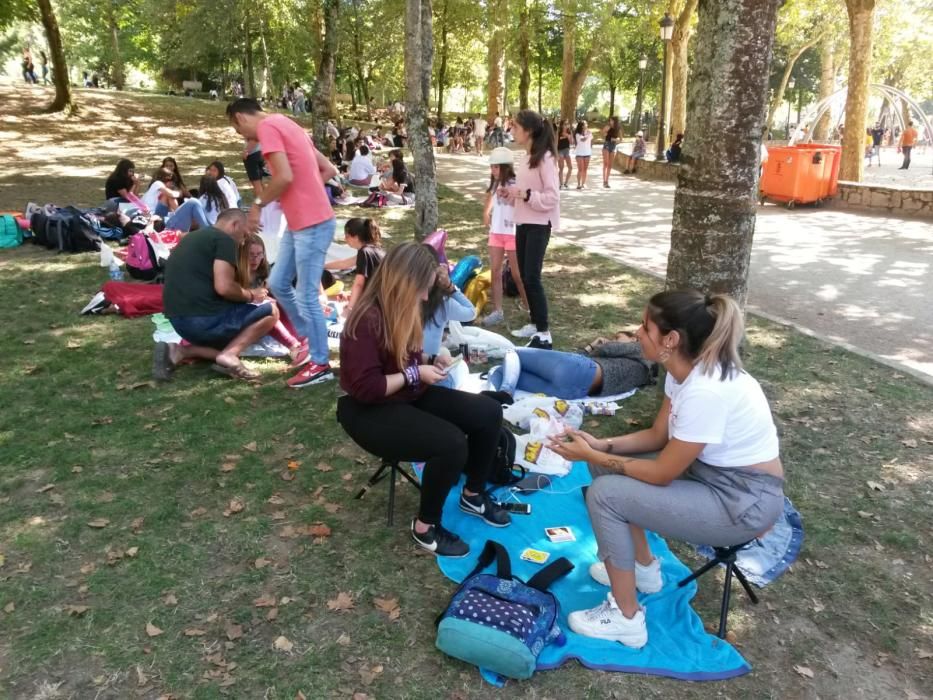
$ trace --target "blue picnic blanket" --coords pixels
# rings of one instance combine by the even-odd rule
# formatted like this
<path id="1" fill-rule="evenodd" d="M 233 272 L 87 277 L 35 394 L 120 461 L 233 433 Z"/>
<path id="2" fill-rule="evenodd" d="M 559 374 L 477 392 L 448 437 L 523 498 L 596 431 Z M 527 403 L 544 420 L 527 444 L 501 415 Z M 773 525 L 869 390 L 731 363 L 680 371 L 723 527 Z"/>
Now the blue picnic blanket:
<path id="1" fill-rule="evenodd" d="M 596 583 L 588 574 L 589 566 L 596 561 L 596 544 L 581 489 L 592 480 L 584 462 L 576 462 L 568 476 L 557 479 L 547 489 L 532 494 L 513 496 L 504 488 L 495 493 L 497 500 L 520 500 L 531 504 L 531 515 L 512 515 L 512 524 L 506 528 L 492 528 L 479 519 L 462 513 L 458 506 L 460 487 L 453 488 L 444 506 L 444 525 L 470 544 L 471 553 L 463 559 L 437 558 L 441 572 L 458 583 L 471 571 L 487 539 L 497 540 L 510 552 L 513 574 L 524 580 L 530 578 L 541 566 L 520 559 L 521 552 L 529 547 L 551 553 L 550 562 L 564 555 L 574 563 L 575 569 L 550 587 L 561 606 L 560 624 L 567 637 L 567 644 L 546 646 L 539 658 L 538 670 L 554 669 L 573 658 L 592 669 L 655 675 L 693 681 L 726 679 L 745 674 L 751 670 L 744 658 L 728 643 L 705 631 L 701 620 L 689 604 L 696 591 L 696 581 L 680 589 L 676 583 L 691 572 L 670 550 L 663 538 L 648 532 L 649 546 L 661 562 L 664 589 L 655 595 L 639 596 L 646 610 L 649 641 L 641 650 L 635 650 L 614 642 L 583 637 L 572 632 L 567 624 L 567 613 L 577 610 L 594 607 L 604 600 L 608 589 Z M 546 537 L 545 527 L 570 526 L 576 541 L 554 544 Z M 496 680 L 484 674 L 492 683 Z"/>

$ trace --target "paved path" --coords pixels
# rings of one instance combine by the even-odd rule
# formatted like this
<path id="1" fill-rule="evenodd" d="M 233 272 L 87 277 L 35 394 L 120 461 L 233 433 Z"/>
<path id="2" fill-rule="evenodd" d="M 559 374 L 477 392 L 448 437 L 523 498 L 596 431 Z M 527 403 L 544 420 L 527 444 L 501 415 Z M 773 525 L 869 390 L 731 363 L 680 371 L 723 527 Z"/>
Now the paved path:
<path id="1" fill-rule="evenodd" d="M 933 383 L 933 223 L 839 210 L 799 208 L 792 211 L 772 205 L 760 208 L 752 254 L 749 309 L 839 344 L 873 356 Z M 669 247 L 674 185 L 612 174 L 612 188 L 562 192 L 562 236 L 590 250 L 655 275 L 665 276 Z M 489 175 L 485 160 L 470 155 L 458 156 L 438 155 L 438 174 L 440 181 L 463 193 L 481 196 Z M 599 162 L 592 163 L 590 175 L 599 185 Z"/>

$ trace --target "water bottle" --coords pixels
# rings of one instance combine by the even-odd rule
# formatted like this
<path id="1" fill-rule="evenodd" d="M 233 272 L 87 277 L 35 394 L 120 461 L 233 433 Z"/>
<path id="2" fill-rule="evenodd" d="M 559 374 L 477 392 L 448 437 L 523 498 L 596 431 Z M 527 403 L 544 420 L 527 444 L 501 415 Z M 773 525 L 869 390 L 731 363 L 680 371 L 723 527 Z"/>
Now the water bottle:
<path id="1" fill-rule="evenodd" d="M 121 281 L 125 278 L 122 270 L 115 256 L 111 261 L 109 267 L 109 275 L 111 280 L 117 281 Z"/>

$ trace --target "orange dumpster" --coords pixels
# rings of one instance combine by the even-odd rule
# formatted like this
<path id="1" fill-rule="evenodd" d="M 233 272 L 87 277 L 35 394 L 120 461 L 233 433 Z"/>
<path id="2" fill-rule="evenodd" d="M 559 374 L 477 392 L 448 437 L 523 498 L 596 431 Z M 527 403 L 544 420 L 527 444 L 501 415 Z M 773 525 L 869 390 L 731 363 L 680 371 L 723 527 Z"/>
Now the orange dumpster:
<path id="1" fill-rule="evenodd" d="M 787 204 L 788 208 L 792 208 L 797 204 L 819 202 L 828 195 L 827 184 L 831 179 L 833 162 L 825 148 L 808 144 L 801 144 L 796 146 L 776 147 L 769 149 L 769 158 L 764 168 L 760 184 L 760 202 L 770 200 Z"/>

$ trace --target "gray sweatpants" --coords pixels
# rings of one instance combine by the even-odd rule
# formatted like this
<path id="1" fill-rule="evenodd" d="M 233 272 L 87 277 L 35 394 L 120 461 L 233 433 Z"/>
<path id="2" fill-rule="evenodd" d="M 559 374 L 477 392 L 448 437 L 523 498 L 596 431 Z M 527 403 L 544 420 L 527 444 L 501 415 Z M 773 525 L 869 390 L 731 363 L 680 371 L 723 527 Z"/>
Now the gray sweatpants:
<path id="1" fill-rule="evenodd" d="M 714 467 L 696 460 L 679 479 L 666 486 L 653 485 L 591 465 L 590 469 L 594 480 L 587 491 L 586 502 L 598 544 L 598 558 L 619 569 L 634 570 L 635 554 L 630 525 L 641 527 L 664 537 L 713 546 L 730 546 L 751 540 L 772 526 L 783 511 L 783 479 L 756 470 Z"/>

